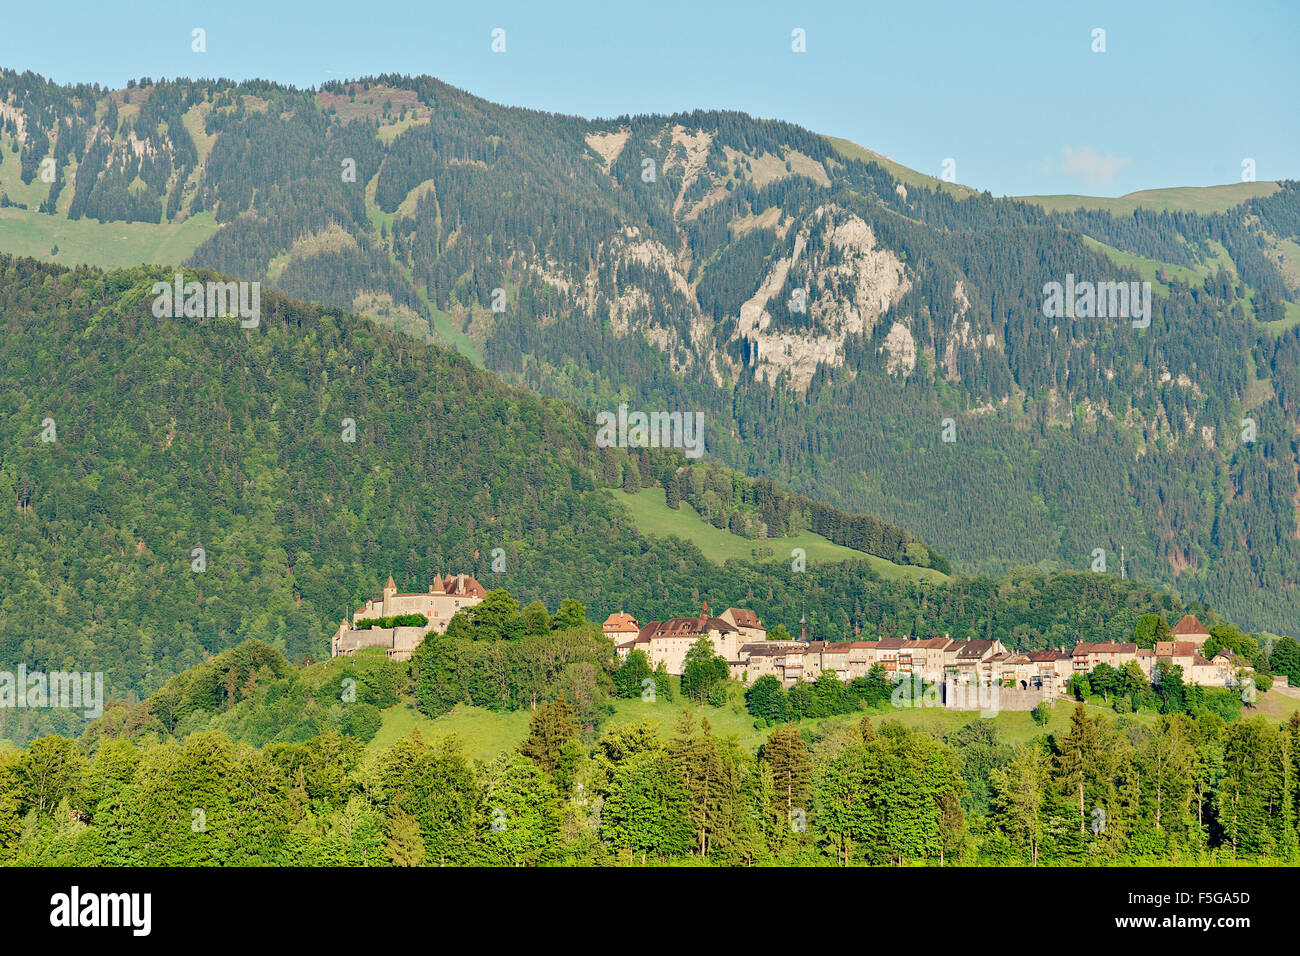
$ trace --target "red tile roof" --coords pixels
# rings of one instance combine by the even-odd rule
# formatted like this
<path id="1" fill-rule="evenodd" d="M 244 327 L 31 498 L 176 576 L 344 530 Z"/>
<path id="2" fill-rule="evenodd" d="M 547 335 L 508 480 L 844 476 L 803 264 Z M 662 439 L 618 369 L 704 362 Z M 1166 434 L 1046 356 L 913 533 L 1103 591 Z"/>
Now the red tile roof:
<path id="1" fill-rule="evenodd" d="M 604 633 L 639 631 L 639 626 L 635 618 L 628 614 L 621 612 L 610 613 L 603 626 Z"/>
<path id="2" fill-rule="evenodd" d="M 749 609 L 737 608 L 728 608 L 729 611 L 737 627 L 758 628 L 762 627 L 755 612 Z"/>
<path id="3" fill-rule="evenodd" d="M 703 637 L 710 631 L 716 630 L 722 633 L 735 632 L 736 628 L 728 622 L 716 618 L 702 617 L 675 618 L 662 622 L 650 622 L 640 628 L 637 638 L 638 642 L 648 641 L 655 637 Z"/>
<path id="4" fill-rule="evenodd" d="M 1102 642 L 1095 643 L 1081 642 L 1074 648 L 1073 657 L 1086 656 L 1093 653 L 1106 654 L 1136 654 L 1138 648 L 1136 643 Z"/>
<path id="5" fill-rule="evenodd" d="M 1197 636 L 1204 635 L 1208 636 L 1209 632 L 1199 620 L 1193 615 L 1187 613 L 1174 628 L 1172 633 L 1175 635 L 1193 635 Z"/>
<path id="6" fill-rule="evenodd" d="M 951 638 L 947 637 L 938 637 L 928 639 L 907 641 L 908 648 L 915 649 L 943 649 L 949 646 L 952 642 Z"/>

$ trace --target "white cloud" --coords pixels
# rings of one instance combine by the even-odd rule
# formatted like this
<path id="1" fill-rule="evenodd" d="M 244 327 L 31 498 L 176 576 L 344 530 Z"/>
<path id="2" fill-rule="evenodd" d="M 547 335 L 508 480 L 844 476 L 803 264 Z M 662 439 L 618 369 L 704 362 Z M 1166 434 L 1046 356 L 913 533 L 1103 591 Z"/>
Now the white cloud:
<path id="1" fill-rule="evenodd" d="M 1065 173 L 1079 177 L 1089 186 L 1099 187 L 1110 185 L 1117 178 L 1121 171 L 1131 163 L 1131 157 L 1118 156 L 1113 154 L 1099 154 L 1090 145 L 1076 149 L 1065 145 L 1062 150 L 1062 168 Z"/>

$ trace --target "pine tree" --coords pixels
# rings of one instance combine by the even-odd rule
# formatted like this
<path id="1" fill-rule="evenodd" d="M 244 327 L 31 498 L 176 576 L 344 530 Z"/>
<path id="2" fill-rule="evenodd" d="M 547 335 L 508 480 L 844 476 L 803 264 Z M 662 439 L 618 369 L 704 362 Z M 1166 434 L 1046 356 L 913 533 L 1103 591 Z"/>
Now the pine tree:
<path id="1" fill-rule="evenodd" d="M 422 866 L 425 860 L 425 846 L 418 821 L 410 815 L 395 801 L 390 809 L 385 856 L 392 865 L 409 867 Z"/>
<path id="2" fill-rule="evenodd" d="M 560 694 L 551 700 L 542 704 L 535 713 L 530 723 L 529 736 L 520 744 L 519 752 L 532 760 L 547 773 L 553 775 L 560 766 L 566 744 L 577 738 L 577 729 L 574 711 L 564 694 Z"/>
<path id="3" fill-rule="evenodd" d="M 725 765 L 707 719 L 702 719 L 698 733 L 689 711 L 684 711 L 678 724 L 677 733 L 667 750 L 679 784 L 687 797 L 687 815 L 695 835 L 696 850 L 702 858 L 709 855 L 712 838 L 724 823 L 722 808 L 734 794 L 728 791 L 728 769 Z"/>
<path id="4" fill-rule="evenodd" d="M 1059 741 L 1056 762 L 1060 782 L 1066 795 L 1072 800 L 1077 799 L 1080 837 L 1084 837 L 1089 816 L 1085 806 L 1086 795 L 1095 791 L 1096 780 L 1102 775 L 1104 756 L 1100 743 L 1096 722 L 1089 717 L 1083 703 L 1078 703 L 1072 713 L 1069 733 Z"/>
<path id="5" fill-rule="evenodd" d="M 682 499 L 682 491 L 681 482 L 677 474 L 673 473 L 666 483 L 665 495 L 667 506 L 674 510 L 679 510 Z"/>
<path id="6" fill-rule="evenodd" d="M 806 807 L 812 768 L 806 745 L 797 727 L 792 724 L 785 727 L 774 729 L 769 735 L 763 747 L 762 759 L 770 767 L 776 794 L 784 806 L 787 817 L 796 808 Z"/>
<path id="7" fill-rule="evenodd" d="M 1020 836 L 1029 847 L 1031 866 L 1037 865 L 1041 841 L 1046 828 L 1043 811 L 1047 796 L 1048 780 L 1047 763 L 1042 752 L 1032 744 L 1018 750 L 1010 763 L 991 771 L 990 779 L 993 789 L 994 818 L 998 826 L 1010 835 Z"/>

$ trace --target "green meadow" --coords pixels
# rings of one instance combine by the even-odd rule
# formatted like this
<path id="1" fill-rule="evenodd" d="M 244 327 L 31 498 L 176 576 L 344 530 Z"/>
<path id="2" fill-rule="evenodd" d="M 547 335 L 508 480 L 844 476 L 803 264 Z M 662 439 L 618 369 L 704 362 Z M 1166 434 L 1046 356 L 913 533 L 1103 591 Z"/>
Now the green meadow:
<path id="1" fill-rule="evenodd" d="M 620 490 L 612 492 L 616 500 L 628 508 L 640 533 L 654 537 L 676 537 L 692 542 L 710 559 L 720 564 L 730 559 L 755 560 L 755 548 L 762 546 L 770 547 L 778 558 L 786 559 L 794 548 L 804 548 L 809 563 L 822 563 L 849 560 L 866 560 L 881 577 L 887 580 L 907 579 L 940 582 L 948 580 L 948 576 L 936 570 L 895 564 L 876 556 L 835 544 L 815 533 L 805 532 L 795 536 L 749 539 L 715 527 L 704 519 L 685 501 L 678 510 L 668 508 L 662 488 L 647 488 L 632 496 Z"/>
<path id="2" fill-rule="evenodd" d="M 1050 212 L 1066 212 L 1076 210 L 1102 210 L 1117 216 L 1129 216 L 1139 208 L 1171 212 L 1218 213 L 1224 212 L 1252 198 L 1269 196 L 1279 188 L 1275 182 L 1262 181 L 1228 184 L 1205 187 L 1176 187 L 1138 191 L 1119 197 L 1100 197 L 1069 194 L 1025 196 L 1013 197 L 1024 202 L 1035 204 Z"/>
<path id="3" fill-rule="evenodd" d="M 140 264 L 179 265 L 220 228 L 211 215 L 205 212 L 181 221 L 162 224 L 113 222 L 103 223 L 93 219 L 69 220 L 32 211 L 9 207 L 0 210 L 0 252 L 28 256 L 69 266 L 90 265 L 106 269 L 122 268 Z"/>

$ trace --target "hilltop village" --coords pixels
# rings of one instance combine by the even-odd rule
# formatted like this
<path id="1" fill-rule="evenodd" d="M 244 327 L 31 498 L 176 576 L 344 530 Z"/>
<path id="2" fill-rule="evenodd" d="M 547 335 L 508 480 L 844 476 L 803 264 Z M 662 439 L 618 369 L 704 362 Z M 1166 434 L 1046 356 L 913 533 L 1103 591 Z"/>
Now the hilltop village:
<path id="1" fill-rule="evenodd" d="M 1158 680 L 1161 664 L 1180 668 L 1184 684 L 1218 688 L 1240 687 L 1253 676 L 1253 667 L 1230 651 L 1220 651 L 1208 660 L 1202 653 L 1211 633 L 1194 615 L 1187 615 L 1172 629 L 1171 638 L 1144 649 L 1136 643 L 1080 642 L 1073 647 L 1023 653 L 1007 649 L 1000 640 L 954 640 L 950 635 L 918 640 L 895 638 L 846 642 L 808 640 L 804 621 L 799 639 L 772 638 L 754 610 L 732 607 L 713 617 L 705 601 L 698 616 L 640 623 L 629 613 L 611 612 L 601 628 L 622 661 L 635 649 L 644 652 L 652 668 L 662 665 L 669 675 L 682 676 L 689 649 L 702 639 L 711 642 L 715 654 L 726 660 L 730 678 L 749 686 L 764 675 L 773 675 L 787 688 L 831 673 L 847 683 L 879 666 L 891 681 L 918 680 L 924 683 L 995 686 L 1032 693 L 1032 700 L 1066 695 L 1069 679 L 1090 674 L 1101 663 L 1117 670 L 1136 668 L 1147 682 Z M 350 656 L 362 648 L 382 648 L 392 660 L 407 661 L 427 633 L 444 634 L 454 614 L 479 604 L 488 592 L 472 575 L 436 575 L 427 592 L 399 593 L 391 574 L 379 598 L 369 600 L 341 625 L 332 640 L 332 656 Z"/>
<path id="2" fill-rule="evenodd" d="M 1154 678 L 1161 661 L 1182 668 L 1183 683 L 1220 688 L 1239 685 L 1253 668 L 1226 651 L 1207 660 L 1200 652 L 1211 635 L 1194 615 L 1186 615 L 1173 630 L 1174 640 L 1157 642 L 1154 648 L 1141 648 L 1135 643 L 1078 643 L 1074 648 L 1024 653 L 1010 651 L 998 640 L 955 640 L 948 636 L 919 640 L 893 638 L 848 642 L 767 639 L 767 631 L 752 610 L 731 608 L 712 618 L 705 603 L 698 618 L 678 618 L 639 626 L 629 614 L 613 613 L 604 624 L 604 633 L 613 639 L 621 659 L 636 648 L 645 652 L 653 667 L 663 662 L 669 674 L 681 674 L 687 649 L 701 638 L 707 638 L 727 661 L 732 677 L 748 685 L 767 673 L 776 676 L 787 689 L 801 680 L 813 681 L 829 671 L 845 682 L 864 676 L 878 664 L 891 680 L 920 678 L 924 683 L 959 683 L 1043 691 L 1052 696 L 1063 695 L 1070 677 L 1087 674 L 1102 663 L 1118 670 L 1135 664 L 1149 682 Z"/>

